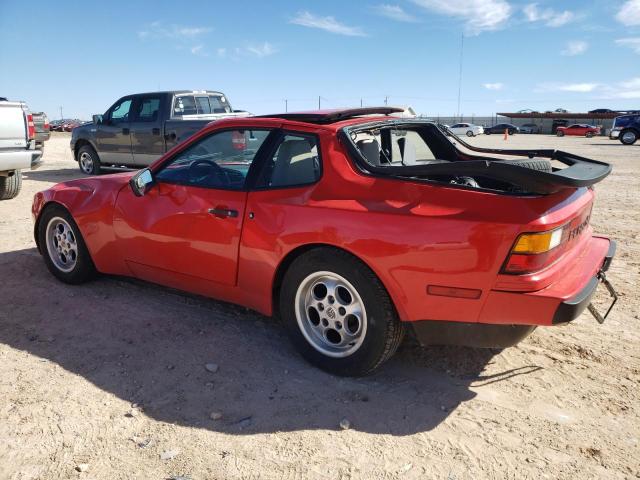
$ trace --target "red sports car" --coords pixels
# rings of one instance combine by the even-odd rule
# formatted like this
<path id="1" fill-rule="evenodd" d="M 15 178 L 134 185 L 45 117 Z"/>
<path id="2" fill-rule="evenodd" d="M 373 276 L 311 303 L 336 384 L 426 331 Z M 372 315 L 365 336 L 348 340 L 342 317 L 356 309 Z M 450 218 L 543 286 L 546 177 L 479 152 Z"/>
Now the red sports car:
<path id="1" fill-rule="evenodd" d="M 563 136 L 567 135 L 578 136 L 584 136 L 590 138 L 596 135 L 600 135 L 600 127 L 584 124 L 575 124 L 564 127 L 565 126 L 558 126 L 556 132 L 557 136 Z"/>
<path id="2" fill-rule="evenodd" d="M 453 136 L 451 140 L 431 121 L 390 117 L 398 109 L 372 108 L 298 113 L 223 120 L 212 123 L 147 168 L 134 173 L 121 173 L 64 182 L 34 196 L 35 240 L 49 270 L 61 281 L 74 284 L 90 280 L 97 272 L 128 276 L 243 305 L 267 315 L 279 315 L 286 323 L 293 343 L 311 363 L 340 375 L 361 375 L 375 370 L 394 353 L 409 326 L 424 344 L 459 344 L 500 348 L 518 343 L 538 326 L 562 325 L 575 319 L 587 306 L 600 321 L 605 317 L 589 304 L 600 282 L 615 294 L 604 275 L 615 252 L 615 242 L 593 234 L 589 222 L 594 196 L 593 186 L 612 170 L 608 164 L 553 150 L 497 150 L 476 148 Z M 564 168 L 552 168 L 549 159 L 557 160 Z"/>

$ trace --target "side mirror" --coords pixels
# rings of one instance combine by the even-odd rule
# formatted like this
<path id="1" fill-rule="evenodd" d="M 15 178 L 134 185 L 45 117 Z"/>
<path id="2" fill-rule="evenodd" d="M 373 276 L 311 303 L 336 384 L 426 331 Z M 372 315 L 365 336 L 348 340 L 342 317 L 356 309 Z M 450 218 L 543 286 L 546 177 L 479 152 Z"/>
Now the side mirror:
<path id="1" fill-rule="evenodd" d="M 155 183 L 151 172 L 147 167 L 137 173 L 130 179 L 129 183 L 132 190 L 135 195 L 139 197 L 144 196 Z"/>
<path id="2" fill-rule="evenodd" d="M 95 124 L 101 124 L 102 122 L 102 115 L 101 115 L 96 114 L 92 116 L 93 122 Z"/>

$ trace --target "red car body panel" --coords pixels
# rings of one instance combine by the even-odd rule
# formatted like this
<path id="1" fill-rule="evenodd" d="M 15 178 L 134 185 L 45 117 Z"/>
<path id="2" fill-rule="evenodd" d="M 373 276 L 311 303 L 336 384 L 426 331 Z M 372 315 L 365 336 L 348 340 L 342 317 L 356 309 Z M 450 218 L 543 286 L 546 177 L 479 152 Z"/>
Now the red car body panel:
<path id="1" fill-rule="evenodd" d="M 330 245 L 350 252 L 370 267 L 385 285 L 402 321 L 439 320 L 504 324 L 550 325 L 556 308 L 564 300 L 576 294 L 603 264 L 609 240 L 592 236 L 591 228 L 583 228 L 564 256 L 543 270 L 530 275 L 507 275 L 499 273 L 520 232 L 537 232 L 588 219 L 594 196 L 592 188 L 567 189 L 550 195 L 530 196 L 508 195 L 438 184 L 366 175 L 358 171 L 335 133 L 344 126 L 365 121 L 354 119 L 321 126 L 284 119 L 248 118 L 217 121 L 167 153 L 150 167 L 154 172 L 175 153 L 213 131 L 234 127 L 262 127 L 314 133 L 319 137 L 323 177 L 311 186 L 248 191 L 230 191 L 159 183 L 143 197 L 135 197 L 128 185 L 131 173 L 102 176 L 62 183 L 36 195 L 32 209 L 35 220 L 48 202 L 60 203 L 73 214 L 99 272 L 132 276 L 179 289 L 240 304 L 270 316 L 274 311 L 274 288 L 280 268 L 292 252 L 318 245 Z M 474 299 L 428 294 L 428 285 L 478 290 L 479 297 Z M 237 218 L 217 217 L 208 213 L 208 208 L 232 208 L 240 213 Z"/>
<path id="2" fill-rule="evenodd" d="M 575 126 L 566 126 L 568 127 L 561 126 L 557 127 L 557 131 L 563 131 L 564 135 L 573 136 L 584 136 L 588 133 L 595 135 L 600 135 L 600 127 L 573 125 Z"/>

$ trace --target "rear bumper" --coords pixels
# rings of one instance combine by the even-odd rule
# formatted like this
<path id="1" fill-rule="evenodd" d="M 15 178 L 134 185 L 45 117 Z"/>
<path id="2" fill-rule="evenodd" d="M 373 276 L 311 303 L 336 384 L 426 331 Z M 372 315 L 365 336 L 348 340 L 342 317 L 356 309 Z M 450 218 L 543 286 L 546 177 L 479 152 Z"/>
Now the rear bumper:
<path id="1" fill-rule="evenodd" d="M 588 308 L 599 283 L 601 275 L 608 270 L 616 251 L 616 241 L 601 237 L 592 237 L 589 246 L 576 262 L 573 269 L 565 272 L 563 277 L 555 283 L 544 289 L 536 292 L 516 292 L 490 291 L 477 323 L 423 320 L 410 323 L 420 343 L 424 345 L 461 345 L 485 348 L 504 348 L 515 345 L 531 333 L 538 326 L 548 326 L 568 323 L 578 318 L 583 311 Z"/>
<path id="2" fill-rule="evenodd" d="M 42 161 L 42 150 L 30 150 L 24 149 L 22 150 L 4 152 L 0 152 L 0 171 L 11 171 L 27 169 L 34 169 L 39 167 Z"/>

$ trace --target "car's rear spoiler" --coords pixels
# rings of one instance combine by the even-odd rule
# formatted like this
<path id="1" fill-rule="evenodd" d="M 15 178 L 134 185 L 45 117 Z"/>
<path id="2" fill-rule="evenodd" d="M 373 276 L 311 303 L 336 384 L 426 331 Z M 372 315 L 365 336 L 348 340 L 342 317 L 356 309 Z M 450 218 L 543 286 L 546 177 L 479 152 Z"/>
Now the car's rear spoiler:
<path id="1" fill-rule="evenodd" d="M 436 162 L 420 165 L 394 166 L 374 166 L 367 161 L 350 138 L 346 127 L 343 131 L 347 147 L 359 162 L 360 166 L 371 173 L 407 177 L 429 176 L 484 177 L 516 185 L 528 192 L 536 194 L 550 194 L 564 189 L 590 186 L 601 181 L 611 172 L 612 168 L 610 164 L 582 157 L 566 152 L 552 149 L 526 150 L 493 149 L 476 147 L 468 144 L 458 137 L 454 136 L 459 143 L 470 151 L 492 155 L 508 155 L 555 160 L 568 166 L 564 168 L 554 168 L 552 172 L 535 170 L 511 163 L 507 160 L 488 156 L 473 156 L 457 150 L 459 158 L 464 158 L 457 161 Z M 431 124 L 437 129 L 444 136 L 435 124 Z"/>

